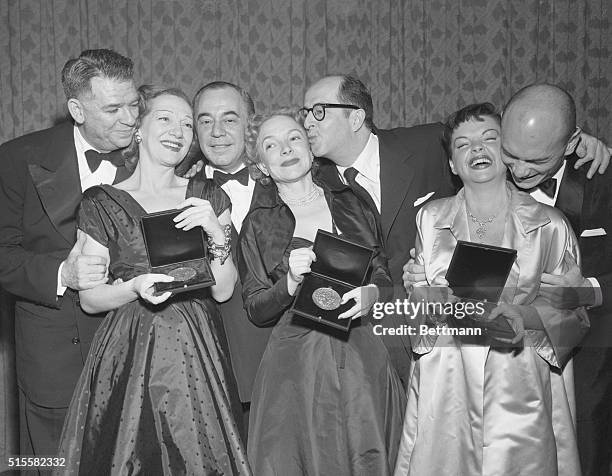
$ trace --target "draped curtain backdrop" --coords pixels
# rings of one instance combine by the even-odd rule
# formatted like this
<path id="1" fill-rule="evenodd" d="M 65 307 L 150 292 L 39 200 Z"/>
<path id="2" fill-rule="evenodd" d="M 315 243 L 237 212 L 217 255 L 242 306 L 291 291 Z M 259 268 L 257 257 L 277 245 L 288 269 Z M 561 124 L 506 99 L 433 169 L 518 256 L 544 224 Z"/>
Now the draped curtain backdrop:
<path id="1" fill-rule="evenodd" d="M 137 82 L 177 85 L 191 95 L 206 82 L 221 79 L 240 84 L 251 92 L 258 111 L 301 103 L 305 88 L 324 74 L 343 72 L 355 73 L 371 88 L 375 109 L 375 122 L 380 128 L 436 121 L 465 104 L 478 101 L 490 101 L 500 106 L 519 88 L 536 80 L 556 83 L 567 89 L 576 99 L 579 123 L 588 131 L 612 144 L 610 66 L 612 2 L 603 0 L 0 0 L 0 142 L 53 124 L 66 115 L 59 74 L 65 61 L 87 48 L 110 47 L 134 59 Z M 11 435 L 15 422 L 0 420 L 0 429 Z M 7 435 L 0 448 L 15 449 Z"/>

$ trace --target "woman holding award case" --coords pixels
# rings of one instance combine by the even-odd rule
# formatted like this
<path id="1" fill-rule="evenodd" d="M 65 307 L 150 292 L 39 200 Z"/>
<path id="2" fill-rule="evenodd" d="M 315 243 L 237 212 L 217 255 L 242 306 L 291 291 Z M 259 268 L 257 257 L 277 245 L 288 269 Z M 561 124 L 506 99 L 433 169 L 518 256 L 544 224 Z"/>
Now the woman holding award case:
<path id="1" fill-rule="evenodd" d="M 501 159 L 500 117 L 490 103 L 469 105 L 451 115 L 446 124 L 445 145 L 449 153 L 451 170 L 463 181 L 464 187 L 456 196 L 433 201 L 424 206 L 417 215 L 416 262 L 425 266 L 427 284 L 435 286 L 443 282 L 458 240 L 470 241 L 517 250 L 517 255 L 498 304 L 484 319 L 505 318 L 514 330 L 515 337 L 503 343 L 486 335 L 465 337 L 442 333 L 420 335 L 413 339 L 413 349 L 416 355 L 409 387 L 404 429 L 395 474 L 420 476 L 448 474 L 472 475 L 517 474 L 550 476 L 557 475 L 579 476 L 580 470 L 573 419 L 573 384 L 564 371 L 572 350 L 589 329 L 585 309 L 570 311 L 557 310 L 537 296 L 542 272 L 563 274 L 565 253 L 578 258 L 577 241 L 565 217 L 556 209 L 539 203 L 506 180 L 506 168 Z M 442 315 L 419 315 L 420 322 L 439 329 L 447 326 Z M 428 287 L 414 287 L 412 298 L 433 300 L 434 290 Z"/>
<path id="2" fill-rule="evenodd" d="M 313 158 L 304 128 L 289 114 L 279 113 L 268 116 L 256 116 L 250 125 L 246 143 L 250 159 L 269 183 L 243 223 L 238 250 L 238 264 L 243 286 L 243 297 L 249 318 L 258 325 L 275 325 L 255 379 L 249 426 L 249 460 L 255 474 L 262 476 L 281 474 L 338 475 L 389 475 L 394 467 L 405 400 L 403 390 L 382 342 L 373 332 L 366 316 L 380 293 L 389 293 L 391 284 L 385 257 L 379 245 L 374 217 L 346 185 L 332 191 L 315 182 L 311 173 Z M 298 288 L 316 257 L 311 248 L 318 229 L 339 234 L 347 239 L 374 249 L 369 285 L 356 288 L 335 299 L 328 288 L 313 292 L 314 305 L 324 308 L 337 307 L 354 298 L 356 303 L 338 317 L 354 320 L 348 334 L 312 322 L 289 312 Z"/>
<path id="3" fill-rule="evenodd" d="M 114 186 L 95 186 L 85 192 L 79 214 L 79 228 L 86 240 L 82 253 L 105 257 L 113 284 L 104 284 L 79 293 L 82 309 L 94 313 L 109 311 L 97 331 L 67 415 L 61 440 L 60 455 L 65 458 L 68 474 L 104 475 L 127 474 L 251 474 L 231 411 L 232 393 L 228 379 L 230 370 L 220 336 L 217 307 L 213 300 L 225 300 L 230 297 L 237 275 L 229 253 L 228 230 L 230 222 L 229 200 L 223 191 L 210 181 L 200 178 L 185 179 L 175 175 L 175 166 L 184 159 L 193 142 L 193 114 L 187 97 L 179 90 L 144 86 L 140 88 L 140 111 L 133 146 L 138 162 L 130 178 Z M 183 209 L 174 220 L 179 231 L 201 226 L 213 243 L 211 267 L 216 285 L 191 293 L 154 293 L 154 284 L 181 279 L 181 275 L 151 274 L 140 222 L 144 215 L 169 209 Z"/>

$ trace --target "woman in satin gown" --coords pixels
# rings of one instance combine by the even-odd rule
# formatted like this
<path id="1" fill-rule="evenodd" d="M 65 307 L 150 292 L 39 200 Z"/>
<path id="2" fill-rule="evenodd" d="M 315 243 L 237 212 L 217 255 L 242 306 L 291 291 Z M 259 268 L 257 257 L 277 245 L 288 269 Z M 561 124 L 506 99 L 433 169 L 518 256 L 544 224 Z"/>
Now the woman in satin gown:
<path id="1" fill-rule="evenodd" d="M 452 172 L 462 179 L 464 187 L 456 196 L 430 202 L 417 214 L 416 262 L 424 265 L 427 283 L 413 289 L 412 299 L 432 299 L 437 290 L 426 286 L 447 284 L 443 281 L 458 239 L 517 249 L 518 254 L 499 302 L 486 319 L 502 316 L 517 333 L 510 345 L 484 336 L 417 335 L 413 342 L 415 360 L 408 390 L 408 401 L 401 444 L 395 474 L 420 476 L 435 475 L 579 475 L 580 471 L 572 413 L 573 384 L 567 364 L 572 350 L 589 328 L 585 310 L 563 311 L 555 309 L 537 296 L 542 272 L 560 274 L 565 272 L 564 253 L 578 258 L 577 241 L 565 217 L 554 208 L 541 204 L 506 181 L 506 168 L 501 160 L 500 119 L 490 103 L 468 106 L 452 115 L 447 122 L 447 144 Z M 447 327 L 443 316 L 419 316 L 417 322 L 432 327 Z"/>
<path id="2" fill-rule="evenodd" d="M 311 169 L 313 158 L 304 128 L 293 117 L 281 113 L 265 117 L 256 117 L 250 126 L 247 144 L 249 155 L 263 174 L 271 180 L 244 221 L 238 248 L 238 260 L 245 305 L 249 318 L 257 325 L 275 325 L 255 380 L 250 413 L 248 454 L 253 472 L 259 476 L 278 475 L 388 475 L 393 471 L 405 402 L 404 393 L 382 341 L 374 333 L 367 314 L 380 294 L 389 295 L 391 283 L 384 256 L 379 244 L 374 217 L 346 185 L 334 191 L 324 188 L 313 180 Z M 370 284 L 347 292 L 342 298 L 342 303 L 354 298 L 355 304 L 340 317 L 353 320 L 348 335 L 333 332 L 288 312 L 299 285 L 315 259 L 312 246 L 318 229 L 341 234 L 348 239 L 374 248 Z"/>
<path id="3" fill-rule="evenodd" d="M 216 256 L 210 261 L 216 284 L 208 289 L 171 295 L 170 291 L 155 296 L 152 284 L 174 280 L 169 275 L 150 273 L 140 222 L 143 214 L 170 209 L 185 209 L 175 219 L 177 228 L 187 230 L 201 226 L 215 244 L 227 244 L 225 226 L 230 224 L 229 199 L 213 182 L 201 178 L 185 179 L 175 175 L 175 167 L 187 154 L 193 139 L 193 114 L 187 98 L 180 90 L 146 86 L 140 88 L 141 104 L 135 141 L 139 160 L 131 177 L 115 186 L 95 186 L 85 192 L 79 215 L 79 233 L 85 236 L 84 254 L 102 256 L 108 261 L 108 275 L 115 284 L 104 284 L 79 293 L 81 305 L 86 312 L 108 312 L 96 334 L 66 417 L 59 454 L 67 460 L 61 474 L 104 475 L 142 474 L 147 475 L 185 475 L 251 474 L 231 411 L 232 396 L 228 387 L 229 365 L 219 335 L 218 311 L 214 300 L 221 301 L 230 298 L 237 274 L 231 258 Z"/>

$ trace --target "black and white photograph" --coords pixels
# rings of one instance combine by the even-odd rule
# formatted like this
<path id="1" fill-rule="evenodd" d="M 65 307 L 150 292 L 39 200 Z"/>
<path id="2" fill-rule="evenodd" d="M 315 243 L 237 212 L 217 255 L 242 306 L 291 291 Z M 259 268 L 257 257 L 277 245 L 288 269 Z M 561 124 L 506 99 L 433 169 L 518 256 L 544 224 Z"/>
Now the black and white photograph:
<path id="1" fill-rule="evenodd" d="M 612 476 L 612 3 L 608 0 L 0 0 L 0 476 L 61 476 Z"/>

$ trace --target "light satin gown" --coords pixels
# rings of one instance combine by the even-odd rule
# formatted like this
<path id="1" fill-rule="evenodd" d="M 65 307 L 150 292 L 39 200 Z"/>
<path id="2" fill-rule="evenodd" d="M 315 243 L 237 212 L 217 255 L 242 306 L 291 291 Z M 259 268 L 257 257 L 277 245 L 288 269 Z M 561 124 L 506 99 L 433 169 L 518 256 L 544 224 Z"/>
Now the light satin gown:
<path id="1" fill-rule="evenodd" d="M 580 472 L 572 405 L 573 390 L 571 380 L 563 375 L 572 348 L 578 344 L 589 325 L 585 310 L 563 311 L 554 309 L 537 297 L 542 272 L 559 274 L 565 272 L 563 259 L 566 249 L 577 260 L 579 255 L 576 239 L 567 221 L 558 210 L 538 203 L 527 194 L 508 184 L 511 200 L 502 246 L 517 249 L 518 254 L 500 301 L 510 303 L 535 306 L 543 323 L 544 331 L 527 330 L 522 350 L 514 351 L 501 347 L 493 347 L 487 337 L 417 336 L 413 341 L 413 350 L 417 354 L 408 390 L 408 402 L 395 474 L 416 476 L 439 475 L 559 475 L 578 476 Z M 445 276 L 457 240 L 470 240 L 464 194 L 462 189 L 456 196 L 435 201 L 425 206 L 417 215 L 418 233 L 416 244 L 417 261 L 424 265 L 428 283 Z"/>

